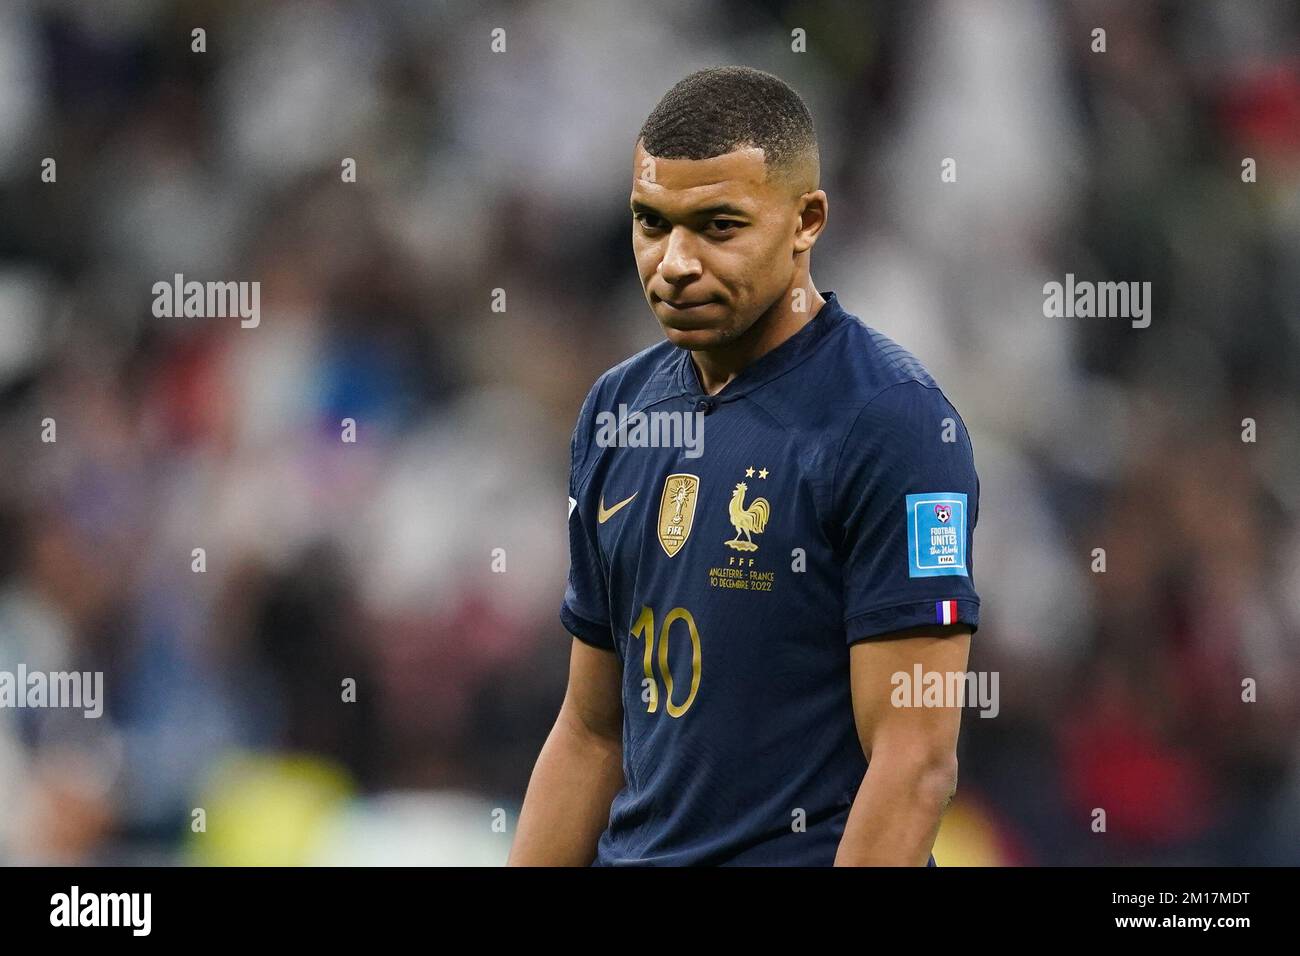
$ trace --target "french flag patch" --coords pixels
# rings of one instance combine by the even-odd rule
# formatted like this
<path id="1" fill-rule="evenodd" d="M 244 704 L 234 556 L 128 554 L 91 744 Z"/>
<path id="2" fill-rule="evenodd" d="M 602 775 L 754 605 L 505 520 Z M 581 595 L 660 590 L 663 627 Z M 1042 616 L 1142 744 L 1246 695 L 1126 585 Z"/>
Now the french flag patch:
<path id="1" fill-rule="evenodd" d="M 936 622 L 945 625 L 957 623 L 958 615 L 957 603 L 954 599 L 936 602 Z"/>

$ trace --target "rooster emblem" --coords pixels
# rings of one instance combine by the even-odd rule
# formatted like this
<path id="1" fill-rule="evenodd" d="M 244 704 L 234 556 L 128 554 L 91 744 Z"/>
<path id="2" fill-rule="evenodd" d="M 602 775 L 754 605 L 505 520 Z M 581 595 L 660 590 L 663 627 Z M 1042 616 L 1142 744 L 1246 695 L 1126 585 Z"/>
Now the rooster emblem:
<path id="1" fill-rule="evenodd" d="M 729 519 L 736 531 L 736 537 L 725 542 L 726 545 L 740 551 L 756 551 L 758 547 L 752 540 L 751 534 L 760 534 L 764 532 L 770 513 L 770 506 L 767 500 L 761 497 L 755 498 L 747 507 L 744 500 L 748 485 L 742 482 L 737 484 L 729 503 Z M 743 533 L 745 540 L 740 540 Z"/>

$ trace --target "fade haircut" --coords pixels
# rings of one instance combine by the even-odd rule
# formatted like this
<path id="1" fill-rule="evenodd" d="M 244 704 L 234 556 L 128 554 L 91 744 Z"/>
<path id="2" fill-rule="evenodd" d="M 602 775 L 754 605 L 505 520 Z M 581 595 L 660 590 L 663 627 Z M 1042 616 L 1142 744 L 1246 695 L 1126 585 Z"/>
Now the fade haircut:
<path id="1" fill-rule="evenodd" d="M 798 94 L 780 78 L 760 70 L 736 65 L 700 70 L 680 80 L 662 98 L 646 120 L 638 136 L 646 153 L 657 158 L 698 160 L 716 157 L 742 148 L 761 147 L 768 171 L 797 181 L 801 191 L 819 188 L 818 148 L 810 112 Z"/>

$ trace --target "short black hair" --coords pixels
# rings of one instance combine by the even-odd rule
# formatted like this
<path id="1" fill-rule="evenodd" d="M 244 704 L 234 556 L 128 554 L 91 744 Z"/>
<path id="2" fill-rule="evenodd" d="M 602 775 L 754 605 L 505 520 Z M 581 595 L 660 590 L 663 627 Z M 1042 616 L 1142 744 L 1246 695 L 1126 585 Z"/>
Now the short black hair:
<path id="1" fill-rule="evenodd" d="M 762 148 L 767 166 L 788 170 L 811 152 L 816 157 L 817 143 L 811 115 L 802 99 L 788 84 L 773 74 L 744 66 L 724 66 L 697 71 L 679 81 L 665 94 L 647 118 L 638 136 L 645 151 L 652 156 L 668 159 L 707 159 L 747 147 Z"/>

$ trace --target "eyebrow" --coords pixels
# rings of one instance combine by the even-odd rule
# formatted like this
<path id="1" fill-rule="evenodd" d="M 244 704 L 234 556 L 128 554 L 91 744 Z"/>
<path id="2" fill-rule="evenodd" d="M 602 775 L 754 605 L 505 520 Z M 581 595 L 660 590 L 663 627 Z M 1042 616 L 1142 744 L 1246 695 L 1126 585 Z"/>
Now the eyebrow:
<path id="1" fill-rule="evenodd" d="M 727 203 L 722 203 L 689 212 L 689 217 L 698 218 L 712 217 L 719 214 L 725 214 L 749 218 L 750 213 L 740 207 Z M 636 200 L 631 200 L 631 212 L 646 212 L 661 216 L 665 215 L 650 205 Z"/>

